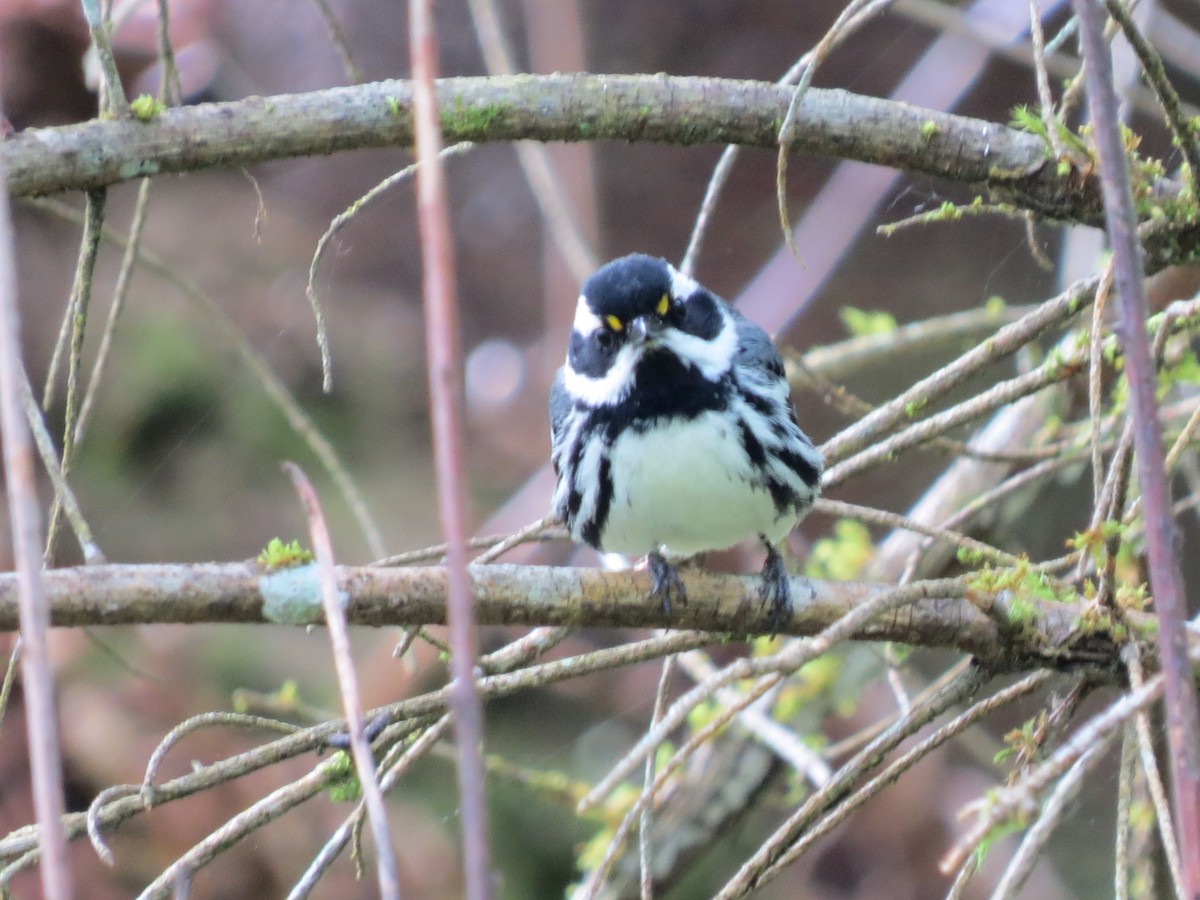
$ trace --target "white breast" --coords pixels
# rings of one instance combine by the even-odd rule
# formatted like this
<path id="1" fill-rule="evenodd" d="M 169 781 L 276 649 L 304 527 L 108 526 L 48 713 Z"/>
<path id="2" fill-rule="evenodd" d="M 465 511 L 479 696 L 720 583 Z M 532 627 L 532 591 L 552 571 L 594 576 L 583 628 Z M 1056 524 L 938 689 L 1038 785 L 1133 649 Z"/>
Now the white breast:
<path id="1" fill-rule="evenodd" d="M 781 518 L 767 489 L 754 486 L 751 464 L 729 419 L 711 411 L 688 421 L 674 421 L 640 434 L 629 428 L 618 437 L 611 450 L 611 468 L 615 490 L 603 534 L 603 550 L 637 556 L 660 549 L 674 556 L 688 556 L 708 550 L 726 548 L 760 532 L 774 542 L 785 536 L 796 520 L 790 512 Z"/>

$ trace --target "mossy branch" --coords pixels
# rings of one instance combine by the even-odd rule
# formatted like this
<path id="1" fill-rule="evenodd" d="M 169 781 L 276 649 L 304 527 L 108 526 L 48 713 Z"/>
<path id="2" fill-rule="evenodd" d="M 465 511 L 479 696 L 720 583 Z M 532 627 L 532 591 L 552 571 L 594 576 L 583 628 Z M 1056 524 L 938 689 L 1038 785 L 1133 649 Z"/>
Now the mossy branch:
<path id="1" fill-rule="evenodd" d="M 254 563 L 98 565 L 47 571 L 44 584 L 54 626 L 83 626 L 212 622 L 308 624 L 323 620 L 316 573 L 312 564 L 269 571 Z M 471 568 L 478 623 L 485 625 L 549 625 L 691 629 L 738 636 L 766 633 L 772 624 L 761 603 L 757 577 L 683 572 L 690 602 L 666 615 L 648 599 L 649 579 L 647 573 L 490 564 Z M 997 667 L 1026 668 L 1032 666 L 1116 668 L 1115 644 L 1104 633 L 1084 634 L 1082 609 L 1068 603 L 1048 603 L 1005 595 L 922 601 L 876 619 L 858 634 L 858 638 L 951 649 L 971 654 Z M 447 574 L 442 567 L 338 567 L 338 581 L 345 598 L 349 623 L 369 626 L 444 624 Z M 814 635 L 894 585 L 793 579 L 795 614 L 783 633 Z M 0 631 L 17 628 L 16 580 L 14 575 L 0 575 Z"/>
<path id="2" fill-rule="evenodd" d="M 98 188 L 134 178 L 218 167 L 239 167 L 261 162 L 362 148 L 412 145 L 412 87 L 408 81 L 386 81 L 319 91 L 165 109 L 150 119 L 94 120 L 77 125 L 25 130 L 0 144 L 0 155 L 13 195 L 22 196 Z M 560 74 L 441 79 L 437 87 L 445 141 L 593 141 L 606 140 L 725 144 L 773 148 L 793 91 L 787 87 L 758 82 L 699 77 Z M 1050 218 L 1100 223 L 1100 201 L 1093 174 L 1074 170 L 1060 173 L 1040 137 L 1002 125 L 836 90 L 811 90 L 805 95 L 792 141 L 794 151 L 873 163 L 989 189 L 1004 200 Z"/>

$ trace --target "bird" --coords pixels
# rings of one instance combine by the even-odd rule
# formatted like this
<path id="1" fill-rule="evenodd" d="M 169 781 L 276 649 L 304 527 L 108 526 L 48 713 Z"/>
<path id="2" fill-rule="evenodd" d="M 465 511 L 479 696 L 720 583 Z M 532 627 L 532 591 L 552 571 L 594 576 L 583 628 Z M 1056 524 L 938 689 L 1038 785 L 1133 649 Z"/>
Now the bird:
<path id="1" fill-rule="evenodd" d="M 820 491 L 824 457 L 798 425 L 781 356 L 767 333 L 729 304 L 663 259 L 636 252 L 606 263 L 585 281 L 578 298 L 565 362 L 556 374 L 550 391 L 551 461 L 557 478 L 551 506 L 574 540 L 602 552 L 646 557 L 652 596 L 669 617 L 673 602 L 686 603 L 687 595 L 675 564 L 708 551 L 728 548 L 756 535 L 767 550 L 759 591 L 775 634 L 791 620 L 792 606 L 787 572 L 778 546 L 811 507 Z"/>

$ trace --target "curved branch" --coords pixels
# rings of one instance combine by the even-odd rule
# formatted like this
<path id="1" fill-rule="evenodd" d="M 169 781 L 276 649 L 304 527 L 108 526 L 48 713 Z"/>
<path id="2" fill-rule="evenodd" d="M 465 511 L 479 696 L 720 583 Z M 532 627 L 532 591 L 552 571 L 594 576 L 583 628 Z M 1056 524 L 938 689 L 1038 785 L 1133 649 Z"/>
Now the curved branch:
<path id="1" fill-rule="evenodd" d="M 321 601 L 315 565 L 268 571 L 253 563 L 98 565 L 47 571 L 43 578 L 54 626 L 83 626 L 199 622 L 307 624 L 322 622 Z M 666 617 L 657 604 L 648 601 L 649 576 L 643 572 L 505 565 L 471 566 L 477 621 L 482 625 L 563 625 L 581 627 L 674 628 L 743 635 L 769 632 L 772 622 L 762 609 L 757 577 L 683 572 L 689 601 Z M 1031 604 L 1003 596 L 921 601 L 875 620 L 856 635 L 860 639 L 897 641 L 917 646 L 948 648 L 973 655 L 995 667 L 1116 667 L 1116 648 L 1105 635 L 1080 635 L 1081 608 L 1067 604 Z M 444 624 L 447 581 L 444 567 L 337 567 L 349 623 L 374 626 Z M 814 635 L 862 604 L 895 587 L 884 583 L 818 581 L 795 577 L 792 590 L 796 610 L 785 634 Z M 15 575 L 0 575 L 0 630 L 15 630 L 18 624 Z"/>
<path id="2" fill-rule="evenodd" d="M 7 170 L 14 197 L 95 188 L 135 178 L 215 167 L 239 167 L 264 161 L 381 146 L 412 146 L 412 83 L 385 81 L 318 91 L 162 110 L 150 120 L 96 120 L 64 127 L 30 129 L 11 136 L 0 145 L 0 161 Z M 789 87 L 750 81 L 658 75 L 554 74 L 442 79 L 436 87 L 445 141 L 586 141 L 607 140 L 731 144 L 774 148 L 793 91 Z M 804 97 L 791 146 L 794 151 L 864 161 L 991 189 L 1008 201 L 1048 217 L 1098 224 L 1103 220 L 1095 175 L 1072 170 L 1061 176 L 1041 138 L 997 124 L 837 90 L 811 89 Z"/>

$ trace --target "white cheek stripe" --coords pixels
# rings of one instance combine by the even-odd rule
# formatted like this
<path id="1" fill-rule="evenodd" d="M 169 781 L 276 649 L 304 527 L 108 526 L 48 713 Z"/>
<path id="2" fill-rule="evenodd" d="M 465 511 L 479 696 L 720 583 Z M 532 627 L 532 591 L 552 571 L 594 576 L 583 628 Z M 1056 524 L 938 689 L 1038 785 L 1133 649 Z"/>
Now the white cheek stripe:
<path id="1" fill-rule="evenodd" d="M 601 320 L 590 308 L 584 296 L 580 295 L 578 299 L 573 325 L 574 331 L 585 336 L 601 328 L 603 324 Z"/>
<path id="2" fill-rule="evenodd" d="M 673 351 L 682 361 L 695 365 L 708 380 L 717 380 L 730 370 L 737 350 L 737 338 L 736 327 L 728 315 L 722 311 L 723 328 L 714 339 L 708 340 L 673 329 L 666 332 L 663 338 L 663 344 Z"/>
<path id="3" fill-rule="evenodd" d="M 635 366 L 641 355 L 641 349 L 625 345 L 619 351 L 608 371 L 600 378 L 595 378 L 576 372 L 571 365 L 569 358 L 564 367 L 564 382 L 569 395 L 589 406 L 599 406 L 619 403 L 627 397 L 633 385 Z"/>

